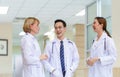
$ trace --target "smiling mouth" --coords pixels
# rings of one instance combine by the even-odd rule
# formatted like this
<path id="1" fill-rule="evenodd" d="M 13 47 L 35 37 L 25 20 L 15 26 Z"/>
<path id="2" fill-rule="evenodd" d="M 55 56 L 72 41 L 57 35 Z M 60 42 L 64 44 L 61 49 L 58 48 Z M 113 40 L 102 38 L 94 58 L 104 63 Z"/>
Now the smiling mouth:
<path id="1" fill-rule="evenodd" d="M 62 33 L 60 32 L 57 33 L 58 35 Z"/>
<path id="2" fill-rule="evenodd" d="M 62 33 L 57 33 L 58 35 Z"/>

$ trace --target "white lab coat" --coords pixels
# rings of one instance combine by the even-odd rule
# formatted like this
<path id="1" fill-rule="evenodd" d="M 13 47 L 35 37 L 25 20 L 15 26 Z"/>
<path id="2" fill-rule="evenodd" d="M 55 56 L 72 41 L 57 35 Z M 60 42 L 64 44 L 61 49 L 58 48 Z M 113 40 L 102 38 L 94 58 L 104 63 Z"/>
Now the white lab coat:
<path id="1" fill-rule="evenodd" d="M 116 59 L 116 48 L 112 39 L 113 38 L 111 38 L 104 32 L 103 31 L 102 35 L 98 41 L 95 40 L 97 40 L 97 36 L 95 39 L 90 50 L 90 57 L 88 58 L 99 57 L 100 59 L 100 61 L 96 62 L 94 65 L 89 67 L 89 73 L 88 77 L 112 77 L 112 66 Z"/>
<path id="2" fill-rule="evenodd" d="M 42 64 L 39 58 L 39 57 L 41 54 L 41 52 L 38 42 L 35 37 L 28 33 L 26 35 L 22 37 L 21 42 L 22 55 L 23 61 L 23 77 L 45 77 L 44 74 L 44 72 Z"/>
<path id="3" fill-rule="evenodd" d="M 48 57 L 47 63 L 45 63 L 45 67 L 50 73 L 50 77 L 63 77 L 61 68 L 60 57 L 60 40 L 56 39 L 54 40 L 51 42 L 50 42 L 46 45 L 45 52 L 47 53 Z M 64 47 L 64 53 L 65 65 L 66 73 L 65 77 L 72 77 L 74 72 L 76 69 L 79 63 L 79 56 L 77 48 L 75 44 L 69 40 L 66 39 L 66 37 L 63 41 Z M 54 71 L 57 73 L 51 73 L 53 69 L 57 69 Z"/>

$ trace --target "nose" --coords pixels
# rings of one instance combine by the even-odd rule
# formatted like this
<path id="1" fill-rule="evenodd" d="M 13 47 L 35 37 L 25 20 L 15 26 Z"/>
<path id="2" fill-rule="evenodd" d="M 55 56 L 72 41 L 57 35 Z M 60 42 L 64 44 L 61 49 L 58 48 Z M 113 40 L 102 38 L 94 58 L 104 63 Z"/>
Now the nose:
<path id="1" fill-rule="evenodd" d="M 54 29 L 57 31 L 59 31 L 59 28 Z"/>

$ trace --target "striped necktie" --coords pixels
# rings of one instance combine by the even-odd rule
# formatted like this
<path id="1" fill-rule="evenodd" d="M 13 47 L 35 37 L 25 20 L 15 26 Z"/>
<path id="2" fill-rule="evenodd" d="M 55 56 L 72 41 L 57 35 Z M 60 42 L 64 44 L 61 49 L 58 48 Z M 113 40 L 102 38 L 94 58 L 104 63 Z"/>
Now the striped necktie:
<path id="1" fill-rule="evenodd" d="M 64 48 L 63 41 L 60 41 L 60 57 L 61 65 L 63 76 L 64 77 L 65 75 L 65 69 L 64 56 Z"/>

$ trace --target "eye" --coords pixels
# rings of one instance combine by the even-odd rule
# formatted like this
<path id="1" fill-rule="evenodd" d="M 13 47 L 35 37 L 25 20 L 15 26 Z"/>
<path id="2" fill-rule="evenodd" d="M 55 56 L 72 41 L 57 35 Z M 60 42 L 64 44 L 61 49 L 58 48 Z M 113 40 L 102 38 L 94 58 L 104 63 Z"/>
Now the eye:
<path id="1" fill-rule="evenodd" d="M 30 24 L 33 25 L 34 25 L 34 23 Z"/>

